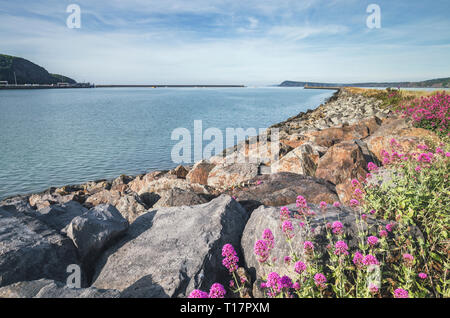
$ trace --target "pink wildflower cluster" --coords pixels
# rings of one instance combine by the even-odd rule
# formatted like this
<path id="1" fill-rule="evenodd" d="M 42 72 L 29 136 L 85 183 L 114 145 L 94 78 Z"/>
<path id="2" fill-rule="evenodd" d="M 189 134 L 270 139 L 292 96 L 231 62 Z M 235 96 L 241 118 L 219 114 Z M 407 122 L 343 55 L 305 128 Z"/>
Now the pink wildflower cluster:
<path id="1" fill-rule="evenodd" d="M 343 224 L 341 222 L 337 221 L 335 221 L 334 223 L 333 221 L 332 227 L 331 225 L 332 231 L 333 233 L 337 235 L 342 235 L 343 233 Z"/>
<path id="2" fill-rule="evenodd" d="M 425 128 L 431 128 L 441 133 L 449 135 L 450 107 L 450 96 L 444 92 L 427 97 L 422 97 L 411 102 L 411 103 L 401 106 L 404 116 L 412 118 L 417 126 Z"/>
<path id="3" fill-rule="evenodd" d="M 314 275 L 314 282 L 316 286 L 320 289 L 324 289 L 326 288 L 326 284 L 327 280 L 324 274 L 320 273 L 318 273 Z"/>
<path id="4" fill-rule="evenodd" d="M 208 293 L 202 291 L 197 289 L 193 290 L 189 295 L 188 298 L 208 298 Z"/>
<path id="5" fill-rule="evenodd" d="M 425 273 L 420 273 L 419 272 L 418 277 L 422 279 L 425 279 L 429 276 Z"/>
<path id="6" fill-rule="evenodd" d="M 368 167 L 367 167 L 369 171 L 374 171 L 378 170 L 379 167 L 375 164 L 373 162 L 369 162 L 368 165 Z"/>
<path id="7" fill-rule="evenodd" d="M 370 254 L 369 254 L 365 256 L 360 252 L 358 251 L 354 253 L 353 262 L 355 265 L 355 266 L 361 269 L 362 268 L 365 266 L 375 265 L 379 265 L 379 263 L 376 257 Z"/>
<path id="8" fill-rule="evenodd" d="M 229 271 L 231 273 L 237 270 L 238 266 L 237 264 L 239 261 L 239 259 L 236 252 L 231 244 L 225 244 L 223 247 L 222 251 L 222 255 L 224 258 L 222 262 L 222 263 Z"/>
<path id="9" fill-rule="evenodd" d="M 298 274 L 302 274 L 307 268 L 307 265 L 301 261 L 299 261 L 295 263 L 295 270 Z"/>
<path id="10" fill-rule="evenodd" d="M 379 289 L 377 285 L 376 287 L 376 285 L 371 283 L 368 288 L 369 288 L 369 292 L 374 295 L 378 293 Z"/>
<path id="11" fill-rule="evenodd" d="M 267 244 L 268 243 L 264 240 L 259 240 L 255 242 L 254 249 L 254 253 L 259 257 L 258 260 L 258 261 L 262 263 L 266 262 L 269 257 L 269 250 Z"/>
<path id="12" fill-rule="evenodd" d="M 375 236 L 369 236 L 367 239 L 367 241 L 369 245 L 370 246 L 372 247 L 377 245 L 378 243 L 378 238 Z"/>
<path id="13" fill-rule="evenodd" d="M 214 283 L 211 287 L 210 289 L 209 298 L 224 298 L 226 292 L 223 285 L 222 285 L 218 283 Z"/>
<path id="14" fill-rule="evenodd" d="M 214 283 L 211 287 L 209 293 L 202 291 L 198 289 L 193 290 L 189 295 L 188 298 L 224 298 L 226 293 L 224 286 L 219 283 Z"/>
<path id="15" fill-rule="evenodd" d="M 284 206 L 282 208 L 281 206 L 280 213 L 280 219 L 283 220 L 281 221 L 286 220 L 290 218 L 290 212 L 288 208 L 289 207 Z"/>
<path id="16" fill-rule="evenodd" d="M 276 272 L 272 272 L 268 274 L 266 283 L 261 284 L 261 288 L 268 288 L 272 291 L 269 291 L 269 296 L 274 297 L 282 291 L 284 290 L 288 290 L 294 287 L 294 284 L 291 279 L 287 276 L 280 277 Z"/>
<path id="17" fill-rule="evenodd" d="M 302 196 L 298 196 L 296 200 L 296 206 L 299 208 L 303 209 L 307 208 L 307 203 L 306 199 Z"/>
<path id="18" fill-rule="evenodd" d="M 274 247 L 274 237 L 270 229 L 265 229 L 263 232 L 262 239 L 257 241 L 256 242 L 254 246 L 254 253 L 259 257 L 258 261 L 262 263 L 266 262 L 268 259 L 270 254 L 270 250 Z"/>
<path id="19" fill-rule="evenodd" d="M 403 289 L 399 288 L 394 291 L 394 298 L 409 298 L 409 294 L 408 291 L 407 291 Z"/>
<path id="20" fill-rule="evenodd" d="M 337 241 L 335 245 L 335 249 L 334 254 L 337 255 L 342 255 L 344 256 L 349 254 L 348 251 L 348 245 L 343 241 Z"/>
<path id="21" fill-rule="evenodd" d="M 274 245 L 274 238 L 273 234 L 270 229 L 265 229 L 263 232 L 262 238 L 267 242 L 267 245 L 269 249 L 273 249 Z"/>
<path id="22" fill-rule="evenodd" d="M 283 222 L 282 226 L 282 230 L 284 234 L 285 234 L 288 239 L 294 238 L 293 227 L 292 223 L 288 220 L 287 220 Z"/>
<path id="23" fill-rule="evenodd" d="M 305 241 L 304 244 L 304 249 L 306 254 L 312 254 L 312 253 L 314 250 L 314 245 L 313 243 L 309 241 Z"/>

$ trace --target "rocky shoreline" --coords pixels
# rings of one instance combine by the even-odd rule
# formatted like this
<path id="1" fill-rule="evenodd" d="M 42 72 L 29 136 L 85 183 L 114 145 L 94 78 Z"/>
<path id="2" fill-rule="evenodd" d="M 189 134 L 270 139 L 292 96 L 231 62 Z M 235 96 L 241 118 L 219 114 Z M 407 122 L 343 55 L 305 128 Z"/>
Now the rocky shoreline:
<path id="1" fill-rule="evenodd" d="M 295 204 L 298 195 L 304 196 L 313 211 L 321 212 L 317 204 L 324 202 L 330 205 L 339 201 L 342 207 L 329 209 L 326 215 L 316 219 L 318 236 L 325 222 L 340 217 L 349 233 L 354 231 L 354 216 L 347 206 L 351 197 L 351 180 L 366 178 L 368 162 L 382 163 L 381 150 L 386 149 L 393 137 L 406 149 L 413 149 L 417 143 L 427 139 L 439 140 L 435 134 L 427 130 L 412 127 L 411 123 L 380 107 L 382 101 L 341 89 L 325 104 L 272 126 L 280 131 L 278 161 L 270 152 L 263 159 L 249 160 L 257 155 L 258 146 L 270 144 L 271 140 L 241 145 L 248 163 L 227 163 L 226 158 L 218 156 L 197 163 L 191 167 L 181 166 L 169 171 L 156 171 L 136 176 L 123 175 L 113 180 L 103 180 L 49 189 L 38 194 L 11 197 L 0 202 L 0 297 L 186 297 L 194 289 L 207 289 L 216 281 L 228 286 L 229 272 L 221 265 L 221 247 L 229 242 L 236 248 L 240 259 L 240 274 L 247 282 L 245 297 L 258 297 L 259 293 L 255 282 L 261 271 L 253 251 L 253 244 L 263 229 L 275 223 L 280 206 Z M 68 276 L 67 267 L 75 263 L 81 267 L 81 287 L 76 289 L 65 286 Z M 277 266 L 281 274 L 285 270 L 281 261 Z M 267 168 L 276 168 L 276 173 L 267 173 Z M 275 250 L 276 255 L 282 255 L 285 251 Z M 297 245 L 303 243 L 299 234 Z"/>

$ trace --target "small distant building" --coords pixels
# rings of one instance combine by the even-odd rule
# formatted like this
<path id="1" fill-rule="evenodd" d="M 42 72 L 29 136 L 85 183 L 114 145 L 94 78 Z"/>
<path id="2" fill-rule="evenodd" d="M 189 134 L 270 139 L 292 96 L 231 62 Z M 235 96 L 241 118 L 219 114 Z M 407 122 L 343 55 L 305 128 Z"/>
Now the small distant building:
<path id="1" fill-rule="evenodd" d="M 59 87 L 68 87 L 71 85 L 68 83 L 62 82 L 58 82 L 57 85 Z"/>
<path id="2" fill-rule="evenodd" d="M 8 81 L 0 81 L 0 86 L 8 86 Z"/>

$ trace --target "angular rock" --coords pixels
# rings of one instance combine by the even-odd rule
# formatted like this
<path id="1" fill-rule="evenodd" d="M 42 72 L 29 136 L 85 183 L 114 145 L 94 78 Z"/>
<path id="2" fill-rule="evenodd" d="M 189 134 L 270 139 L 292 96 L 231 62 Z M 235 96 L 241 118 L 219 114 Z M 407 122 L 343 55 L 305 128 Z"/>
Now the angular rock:
<path id="1" fill-rule="evenodd" d="M 205 185 L 207 185 L 208 176 L 210 172 L 215 166 L 215 165 L 205 160 L 203 160 L 196 163 L 186 176 L 186 180 L 190 183 L 195 183 Z"/>
<path id="2" fill-rule="evenodd" d="M 173 169 L 174 170 L 169 171 L 169 174 L 176 176 L 178 178 L 185 179 L 189 171 L 184 167 L 184 166 L 180 165 Z"/>
<path id="3" fill-rule="evenodd" d="M 334 185 L 324 180 L 313 177 L 286 172 L 260 176 L 249 181 L 251 185 L 247 187 L 234 189 L 227 191 L 227 194 L 235 197 L 246 209 L 250 211 L 263 204 L 267 206 L 280 206 L 290 204 L 296 202 L 297 196 L 302 195 L 311 203 L 319 203 L 323 201 L 331 204 L 339 200 Z"/>
<path id="4" fill-rule="evenodd" d="M 42 209 L 47 208 L 55 204 L 64 204 L 70 201 L 75 201 L 81 203 L 83 203 L 85 199 L 84 191 L 77 191 L 70 193 L 64 192 L 62 189 L 68 188 L 69 186 L 54 190 L 52 188 L 42 193 L 36 194 L 31 195 L 29 199 L 29 203 L 33 208 L 38 209 Z"/>
<path id="5" fill-rule="evenodd" d="M 86 199 L 85 205 L 89 207 L 96 206 L 100 204 L 108 204 L 112 205 L 117 208 L 124 218 L 125 218 L 131 223 L 140 215 L 147 212 L 147 207 L 141 197 L 135 193 L 124 193 L 120 191 L 111 189 L 112 190 L 104 190 L 96 193 L 92 195 Z"/>
<path id="6" fill-rule="evenodd" d="M 302 145 L 291 151 L 279 160 L 271 165 L 271 169 L 272 173 L 281 172 L 290 172 L 294 173 L 307 175 L 314 176 L 317 165 L 320 155 L 318 149 L 323 147 L 318 147 L 308 142 L 302 144 Z"/>
<path id="7" fill-rule="evenodd" d="M 29 204 L 34 208 L 38 209 L 42 209 L 50 206 L 57 203 L 57 199 L 52 195 L 48 193 L 44 194 L 34 194 L 30 196 L 29 200 Z"/>
<path id="8" fill-rule="evenodd" d="M 386 135 L 374 134 L 365 140 L 370 151 L 376 156 L 379 161 L 383 162 L 382 150 L 390 152 L 395 151 L 402 153 L 414 152 L 418 151 L 417 145 L 425 143 L 427 144 L 431 142 L 437 144 L 440 142 L 439 137 L 432 131 L 420 128 L 393 128 L 390 132 L 387 128 L 382 131 L 387 133 Z M 395 145 L 390 141 L 395 140 Z"/>
<path id="9" fill-rule="evenodd" d="M 120 297 L 120 292 L 115 290 L 101 290 L 94 288 L 69 288 L 64 284 L 53 280 L 45 279 L 16 283 L 0 288 L 0 298 L 116 298 Z"/>
<path id="10" fill-rule="evenodd" d="M 122 175 L 113 180 L 111 187 L 114 187 L 120 185 L 126 185 L 134 179 L 134 177 L 125 175 Z"/>
<path id="11" fill-rule="evenodd" d="M 119 211 L 111 205 L 98 205 L 81 215 L 74 218 L 64 231 L 77 248 L 80 258 L 83 263 L 92 263 L 107 246 L 112 242 L 121 236 L 127 231 L 129 224 L 127 220 L 123 218 Z"/>
<path id="12" fill-rule="evenodd" d="M 167 171 L 154 171 L 143 175 L 137 176 L 134 180 L 129 183 L 128 186 L 131 191 L 138 193 L 142 192 L 142 189 L 147 187 L 149 183 L 153 182 L 153 181 L 157 180 L 167 174 Z"/>
<path id="13" fill-rule="evenodd" d="M 380 119 L 376 117 L 373 117 L 368 119 L 362 120 L 353 125 L 345 125 L 341 127 L 335 127 L 313 132 L 304 135 L 312 142 L 320 146 L 329 147 L 341 142 L 345 141 L 349 141 L 355 139 L 362 139 L 367 137 L 375 132 L 379 127 L 381 123 Z"/>
<path id="14" fill-rule="evenodd" d="M 189 206 L 165 208 L 153 211 L 139 217 L 130 227 L 127 235 L 116 245 L 105 252 L 99 263 L 96 278 L 93 284 L 96 288 L 121 290 L 123 297 L 186 297 L 193 289 L 200 288 L 206 290 L 215 282 L 222 282 L 225 286 L 230 279 L 228 271 L 222 266 L 222 259 L 221 252 L 223 245 L 229 243 L 238 248 L 240 239 L 248 214 L 237 202 L 230 197 L 224 195 L 205 204 L 189 207 Z"/>
<path id="15" fill-rule="evenodd" d="M 115 202 L 114 201 L 114 205 L 121 214 L 126 219 L 131 223 L 138 217 L 143 214 L 147 213 L 147 207 L 145 203 L 140 196 L 134 193 L 131 193 L 126 195 L 121 196 L 119 200 Z"/>
<path id="16" fill-rule="evenodd" d="M 27 212 L 31 211 L 32 209 L 27 196 L 18 196 L 14 197 L 8 198 L 0 202 L 0 208 L 5 208 L 3 209 L 10 210 L 20 212 L 20 213 Z"/>
<path id="17" fill-rule="evenodd" d="M 174 176 L 165 176 L 146 183 L 137 193 L 142 196 L 148 193 L 155 193 L 159 194 L 165 191 L 175 188 L 184 189 L 182 190 L 192 191 L 196 193 L 209 194 L 214 190 L 209 187 L 204 185 L 194 183 L 190 183 L 186 180 L 177 178 Z"/>
<path id="18" fill-rule="evenodd" d="M 38 219 L 42 222 L 46 224 L 51 228 L 55 230 L 60 231 L 66 227 L 74 218 L 84 213 L 88 210 L 79 203 L 75 201 L 70 201 L 63 204 L 55 204 L 51 206 L 30 212 L 25 212 L 29 215 L 34 217 Z"/>
<path id="19" fill-rule="evenodd" d="M 328 149 L 328 150 L 324 156 L 320 158 L 316 172 L 316 177 L 324 179 L 333 183 L 336 185 L 343 183 L 354 178 L 358 179 L 365 178 L 367 172 L 367 162 L 362 149 L 358 143 L 354 141 L 346 141 L 335 145 Z"/>
<path id="20" fill-rule="evenodd" d="M 34 280 L 42 278 L 54 279 L 60 281 L 65 281 L 68 275 L 66 272 L 67 266 L 71 264 L 78 264 L 76 248 L 70 239 L 61 235 L 37 219 L 15 211 L 8 211 L 0 207 L 0 286 L 8 285 L 16 282 Z"/>
<path id="21" fill-rule="evenodd" d="M 303 144 L 304 143 L 308 141 L 308 139 L 306 136 L 296 133 L 294 134 L 293 134 L 286 136 L 286 139 L 280 139 L 280 142 L 293 148 L 293 149 L 297 148 Z"/>
<path id="22" fill-rule="evenodd" d="M 92 181 L 81 185 L 82 189 L 87 193 L 89 194 L 93 194 L 100 191 L 105 190 L 110 190 L 111 188 L 111 182 L 106 180 L 99 180 L 97 181 Z"/>
<path id="23" fill-rule="evenodd" d="M 172 189 L 161 192 L 159 200 L 151 207 L 153 208 L 170 207 L 187 205 L 188 206 L 196 205 L 205 203 L 209 201 L 206 195 L 198 194 L 194 192 L 181 189 L 177 188 Z"/>
<path id="24" fill-rule="evenodd" d="M 212 187 L 219 188 L 226 188 L 234 186 L 246 181 L 250 180 L 258 175 L 258 165 L 250 163 L 234 163 L 230 164 L 225 164 L 219 165 L 212 169 L 209 174 L 208 179 L 208 185 Z"/>
<path id="25" fill-rule="evenodd" d="M 270 164 L 276 161 L 294 148 L 285 143 L 281 142 L 277 143 L 270 141 L 271 135 L 267 136 L 255 136 L 237 144 L 236 146 L 225 149 L 222 154 L 220 154 L 208 159 L 209 162 L 217 166 L 233 163 L 256 164 L 256 165 L 265 164 Z"/>

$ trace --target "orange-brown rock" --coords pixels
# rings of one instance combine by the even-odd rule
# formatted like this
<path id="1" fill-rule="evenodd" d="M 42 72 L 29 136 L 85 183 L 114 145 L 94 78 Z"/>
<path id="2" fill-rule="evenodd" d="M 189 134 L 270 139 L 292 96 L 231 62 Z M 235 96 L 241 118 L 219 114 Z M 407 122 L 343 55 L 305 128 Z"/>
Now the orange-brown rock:
<path id="1" fill-rule="evenodd" d="M 51 193 L 47 190 L 46 192 L 38 194 L 34 194 L 30 196 L 28 201 L 30 205 L 34 208 L 39 209 L 47 208 L 55 204 L 61 204 L 66 203 L 70 201 L 75 201 L 79 203 L 84 203 L 85 197 L 83 191 L 76 191 L 63 195 L 58 193 L 66 193 L 61 191 L 57 192 L 51 192 Z"/>
<path id="2" fill-rule="evenodd" d="M 378 133 L 371 136 L 365 140 L 370 151 L 376 156 L 378 160 L 383 161 L 382 151 L 384 150 L 389 152 L 396 151 L 400 153 L 404 153 L 417 151 L 417 145 L 423 143 L 429 144 L 430 142 L 435 144 L 440 141 L 438 136 L 432 131 L 420 128 L 408 127 L 410 128 L 398 128 L 392 127 L 392 130 L 383 129 L 384 134 Z M 395 139 L 395 145 L 391 144 L 393 139 Z"/>
<path id="3" fill-rule="evenodd" d="M 227 191 L 227 194 L 236 197 L 240 204 L 250 211 L 263 204 L 267 206 L 283 206 L 296 202 L 297 196 L 301 195 L 305 197 L 308 203 L 320 204 L 321 200 L 331 204 L 339 200 L 334 185 L 324 180 L 313 177 L 286 172 L 277 173 L 259 176 L 249 181 L 251 185 L 247 187 L 234 189 Z"/>
<path id="4" fill-rule="evenodd" d="M 303 144 L 295 149 L 291 151 L 279 160 L 271 165 L 271 169 L 272 173 L 279 172 L 290 172 L 294 173 L 307 175 L 314 176 L 320 156 L 318 149 L 322 148 L 308 142 Z"/>
<path id="5" fill-rule="evenodd" d="M 297 134 L 291 134 L 293 135 L 289 135 L 286 139 L 280 139 L 280 142 L 293 148 L 296 148 L 300 146 L 307 141 L 307 137 L 303 135 Z"/>
<path id="6" fill-rule="evenodd" d="M 139 193 L 142 189 L 146 187 L 147 184 L 156 180 L 164 176 L 167 172 L 168 171 L 154 171 L 147 174 L 138 176 L 132 181 L 128 184 L 129 189 L 134 192 Z"/>
<path id="7" fill-rule="evenodd" d="M 320 160 L 316 172 L 316 177 L 327 180 L 337 185 L 345 182 L 354 178 L 364 178 L 367 172 L 367 162 L 362 149 L 356 141 L 344 141 L 329 148 L 325 155 Z"/>
<path id="8" fill-rule="evenodd" d="M 177 178 L 181 178 L 184 179 L 188 173 L 189 172 L 184 166 L 180 165 L 175 168 L 169 171 L 170 176 L 171 175 L 175 175 Z"/>
<path id="9" fill-rule="evenodd" d="M 351 180 L 349 179 L 340 184 L 336 185 L 336 191 L 339 197 L 339 199 L 343 204 L 348 205 L 350 201 L 350 200 L 355 198 L 354 191 L 355 188 L 351 185 Z"/>
<path id="10" fill-rule="evenodd" d="M 205 160 L 204 160 L 197 162 L 192 168 L 186 176 L 186 180 L 190 183 L 195 183 L 200 184 L 207 185 L 208 176 L 210 172 L 215 166 L 215 165 Z"/>
<path id="11" fill-rule="evenodd" d="M 227 163 L 215 166 L 210 172 L 208 176 L 208 186 L 221 189 L 222 188 L 227 188 L 235 186 L 247 181 L 257 176 L 258 174 L 258 165 L 251 163 L 236 163 L 226 164 Z"/>
<path id="12" fill-rule="evenodd" d="M 343 141 L 349 141 L 355 139 L 363 139 L 374 133 L 379 127 L 381 123 L 380 119 L 376 117 L 372 117 L 361 121 L 356 124 L 352 125 L 345 125 L 341 127 L 336 127 L 305 133 L 305 136 L 312 142 L 320 146 L 326 147 L 330 147 L 334 145 Z"/>

